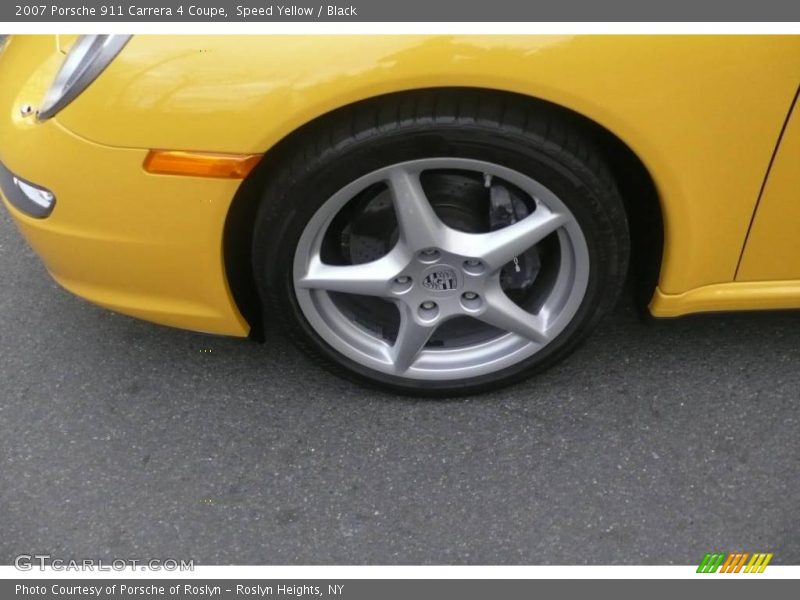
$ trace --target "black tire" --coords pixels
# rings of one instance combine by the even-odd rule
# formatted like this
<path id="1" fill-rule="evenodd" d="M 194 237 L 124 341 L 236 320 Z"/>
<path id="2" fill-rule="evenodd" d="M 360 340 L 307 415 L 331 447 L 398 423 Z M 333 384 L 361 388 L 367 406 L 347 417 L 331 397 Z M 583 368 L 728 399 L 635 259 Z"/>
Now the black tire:
<path id="1" fill-rule="evenodd" d="M 253 240 L 253 270 L 264 309 L 264 324 L 278 324 L 301 349 L 336 374 L 396 392 L 438 396 L 451 396 L 483 391 L 514 383 L 556 363 L 572 352 L 614 305 L 623 286 L 629 258 L 629 234 L 624 206 L 612 176 L 587 136 L 575 122 L 557 109 L 541 108 L 523 98 L 475 90 L 447 89 L 390 95 L 365 101 L 327 116 L 302 129 L 270 157 L 268 178 L 256 219 Z M 528 358 L 501 371 L 458 381 L 419 381 L 383 374 L 353 361 L 334 350 L 311 328 L 299 307 L 294 290 L 292 267 L 295 247 L 307 222 L 324 202 L 346 184 L 367 173 L 392 163 L 438 156 L 449 156 L 491 161 L 528 175 L 552 190 L 573 213 L 582 230 L 588 246 L 591 266 L 586 294 L 573 320 L 555 339 Z"/>

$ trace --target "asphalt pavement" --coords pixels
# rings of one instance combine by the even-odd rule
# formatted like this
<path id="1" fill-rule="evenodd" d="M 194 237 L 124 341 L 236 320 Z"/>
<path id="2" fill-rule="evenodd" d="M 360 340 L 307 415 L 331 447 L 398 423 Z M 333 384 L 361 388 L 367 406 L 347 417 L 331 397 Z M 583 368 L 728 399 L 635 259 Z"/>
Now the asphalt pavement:
<path id="1" fill-rule="evenodd" d="M 482 396 L 450 401 L 414 400 L 364 389 L 319 369 L 279 336 L 271 334 L 265 344 L 201 335 L 145 323 L 95 307 L 59 289 L 24 243 L 4 210 L 0 210 L 0 563 L 9 564 L 18 553 L 47 553 L 59 558 L 175 558 L 213 564 L 697 564 L 706 551 L 774 552 L 773 564 L 800 564 L 800 312 L 729 314 L 650 322 L 641 321 L 626 298 L 583 348 L 564 363 L 529 382 Z"/>

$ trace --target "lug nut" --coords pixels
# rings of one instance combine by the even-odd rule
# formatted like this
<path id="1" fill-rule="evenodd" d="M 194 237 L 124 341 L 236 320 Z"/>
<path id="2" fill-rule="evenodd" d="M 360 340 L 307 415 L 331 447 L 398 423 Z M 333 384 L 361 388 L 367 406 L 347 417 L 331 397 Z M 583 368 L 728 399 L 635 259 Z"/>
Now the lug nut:
<path id="1" fill-rule="evenodd" d="M 460 301 L 462 308 L 470 312 L 478 311 L 482 306 L 483 302 L 478 293 L 471 291 L 466 291 L 461 295 L 461 299 Z"/>
<path id="2" fill-rule="evenodd" d="M 390 286 L 391 291 L 395 294 L 399 295 L 408 292 L 412 287 L 412 280 L 410 276 L 405 275 L 402 275 L 395 277 Z"/>
<path id="3" fill-rule="evenodd" d="M 439 315 L 439 307 L 434 301 L 426 300 L 419 305 L 418 312 L 420 319 L 425 322 L 433 322 Z"/>
<path id="4" fill-rule="evenodd" d="M 439 258 L 440 254 L 439 250 L 435 248 L 428 248 L 420 251 L 418 255 L 419 259 L 424 262 L 433 262 Z"/>
<path id="5" fill-rule="evenodd" d="M 481 274 L 484 270 L 484 266 L 480 259 L 466 259 L 463 263 L 463 267 L 466 272 L 473 275 L 477 275 Z"/>

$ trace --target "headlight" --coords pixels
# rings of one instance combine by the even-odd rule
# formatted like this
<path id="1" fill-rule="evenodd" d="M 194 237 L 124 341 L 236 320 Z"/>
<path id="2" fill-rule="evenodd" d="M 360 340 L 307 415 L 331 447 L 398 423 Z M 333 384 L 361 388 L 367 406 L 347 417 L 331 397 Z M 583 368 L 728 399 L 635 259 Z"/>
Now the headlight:
<path id="1" fill-rule="evenodd" d="M 79 37 L 70 50 L 44 98 L 38 113 L 38 119 L 47 119 L 52 117 L 78 96 L 91 82 L 95 80 L 121 50 L 130 38 L 130 35 L 85 35 Z"/>

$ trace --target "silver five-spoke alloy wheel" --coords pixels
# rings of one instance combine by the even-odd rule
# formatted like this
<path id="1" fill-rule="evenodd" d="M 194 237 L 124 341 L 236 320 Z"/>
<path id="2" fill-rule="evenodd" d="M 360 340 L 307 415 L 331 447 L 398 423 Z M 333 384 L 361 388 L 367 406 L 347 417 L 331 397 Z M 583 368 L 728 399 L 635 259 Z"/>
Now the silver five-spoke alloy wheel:
<path id="1" fill-rule="evenodd" d="M 490 162 L 461 158 L 442 157 L 401 162 L 370 172 L 345 186 L 324 202 L 305 227 L 296 248 L 293 267 L 294 292 L 303 314 L 316 333 L 332 348 L 369 369 L 406 379 L 451 381 L 493 373 L 519 363 L 542 349 L 564 330 L 578 311 L 586 292 L 590 269 L 589 253 L 584 235 L 573 214 L 552 191 L 525 174 Z M 534 208 L 522 219 L 492 231 L 471 233 L 448 226 L 435 210 L 422 184 L 423 173 L 443 170 L 477 174 L 488 183 L 494 179 L 508 183 L 531 198 Z M 339 213 L 359 194 L 377 184 L 385 185 L 396 219 L 396 233 L 391 248 L 379 258 L 356 264 L 332 264 L 324 261 L 324 237 Z M 534 281 L 536 301 L 527 306 L 511 298 L 501 283 L 501 271 L 548 238 L 553 246 L 551 276 Z M 349 296 L 372 297 L 395 305 L 400 316 L 397 332 L 389 337 L 364 324 L 370 317 L 344 305 L 339 299 Z M 435 333 L 445 331 L 444 324 L 467 316 L 475 321 L 476 328 L 484 327 L 482 335 L 432 341 Z"/>

